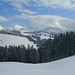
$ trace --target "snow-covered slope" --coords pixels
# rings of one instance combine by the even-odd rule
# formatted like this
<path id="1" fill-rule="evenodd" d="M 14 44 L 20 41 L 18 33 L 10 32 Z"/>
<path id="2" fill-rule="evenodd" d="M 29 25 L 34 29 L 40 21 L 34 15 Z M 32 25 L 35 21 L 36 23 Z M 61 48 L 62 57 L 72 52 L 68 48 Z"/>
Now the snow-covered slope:
<path id="1" fill-rule="evenodd" d="M 0 35 L 2 36 L 0 38 L 1 41 L 0 41 L 1 44 L 0 44 L 0 46 L 6 45 L 7 41 L 10 41 L 10 42 L 8 42 L 9 45 L 12 45 L 13 43 L 12 40 L 13 38 L 11 37 L 11 39 L 9 39 L 10 38 L 10 35 L 15 36 L 15 37 L 26 38 L 24 39 L 25 42 L 25 39 L 28 39 L 29 40 L 29 42 L 26 41 L 26 44 L 30 44 L 31 45 L 31 43 L 29 43 L 29 42 L 32 42 L 35 43 L 35 44 L 32 45 L 35 46 L 35 44 L 38 46 L 40 46 L 42 44 L 42 40 L 49 39 L 51 37 L 51 34 L 48 33 L 45 33 L 45 32 L 36 32 L 35 30 L 34 32 L 27 32 L 25 31 L 25 32 L 24 31 L 19 31 L 19 30 L 9 30 L 9 29 L 3 29 L 3 30 L 0 30 Z M 9 35 L 9 38 L 6 36 L 6 34 Z M 17 38 L 14 38 L 14 40 L 17 40 Z M 4 40 L 2 37 L 5 36 Z M 8 39 L 5 40 L 5 38 L 8 38 Z M 20 41 L 22 40 L 19 39 Z M 1 35 L 2 33 L 3 35 Z M 6 41 L 4 42 L 4 41 Z M 14 42 L 16 44 L 16 43 Z M 6 43 L 5 43 L 6 42 Z M 11 42 L 11 43 L 10 42 Z M 24 43 L 23 43 L 24 44 Z M 26 46 L 27 46 L 27 45 Z"/>
<path id="2" fill-rule="evenodd" d="M 53 39 L 54 38 L 54 36 L 56 33 L 61 32 L 61 30 L 57 28 L 54 28 L 54 27 L 49 27 L 44 29 L 44 30 L 40 30 L 40 31 L 31 31 L 31 30 L 29 30 L 27 27 L 24 27 L 19 25 L 14 25 L 15 26 L 9 27 L 10 28 L 4 29 L 4 28 L 1 28 L 1 30 L 0 30 L 0 46 L 4 46 L 4 45 L 7 45 L 8 46 L 8 45 L 19 45 L 19 44 L 22 44 L 25 45 L 27 47 L 28 44 L 33 45 L 35 47 L 37 45 L 38 48 L 45 41 L 45 39 L 49 39 L 50 38 Z M 8 36 L 6 36 L 6 33 Z M 19 38 L 19 41 L 18 41 Z M 13 37 L 13 36 L 15 36 Z M 15 37 L 17 37 L 15 38 Z M 24 41 L 23 40 L 24 39 Z M 35 44 L 37 44 L 35 45 Z M 12 36 L 11 36 L 12 35 Z M 3 38 L 2 37 L 3 37 Z"/>
<path id="3" fill-rule="evenodd" d="M 40 64 L 29 64 L 23 63 L 9 62 L 0 62 L 0 75 L 75 75 L 75 56 L 71 57 L 60 60 L 48 63 Z"/>
<path id="4" fill-rule="evenodd" d="M 7 45 L 5 46 L 14 45 L 25 45 L 27 48 L 28 44 L 30 45 L 34 45 L 34 48 L 36 48 L 36 44 L 35 44 L 27 39 L 28 38 L 17 36 L 5 34 L 0 34 L 0 46 L 3 46 Z"/>

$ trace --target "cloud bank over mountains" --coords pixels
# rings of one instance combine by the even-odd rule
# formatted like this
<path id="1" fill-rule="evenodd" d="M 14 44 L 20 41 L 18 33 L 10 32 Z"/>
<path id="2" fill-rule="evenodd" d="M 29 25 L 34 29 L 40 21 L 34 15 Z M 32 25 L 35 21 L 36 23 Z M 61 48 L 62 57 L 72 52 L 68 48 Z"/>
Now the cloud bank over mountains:
<path id="1" fill-rule="evenodd" d="M 60 29 L 64 31 L 65 30 L 66 31 L 71 30 L 75 30 L 75 19 L 66 18 L 64 17 L 56 16 L 52 15 L 54 16 L 50 15 L 35 15 L 37 16 L 30 15 L 23 14 L 15 16 L 15 18 L 24 19 L 22 20 L 26 19 L 30 21 L 31 22 L 27 25 L 28 29 L 33 30 L 42 30 L 48 27 L 55 27 Z M 1 22 L 5 22 L 8 21 L 6 18 L 1 16 L 1 21 L 0 19 Z M 19 26 L 16 24 L 15 28 L 20 29 L 18 28 L 22 28 L 23 27 Z"/>
<path id="2" fill-rule="evenodd" d="M 38 15 L 34 16 L 23 14 L 19 15 L 17 15 L 16 18 L 25 19 L 31 20 L 30 21 L 30 25 L 29 23 L 28 28 L 29 28 L 33 30 L 41 30 L 51 26 L 51 27 L 55 27 L 60 29 L 64 31 L 64 30 L 68 31 L 66 30 L 74 30 L 75 26 L 75 19 L 65 18 L 67 17 L 62 17 L 54 15 Z"/>
<path id="3" fill-rule="evenodd" d="M 3 2 L 9 3 L 11 5 L 16 9 L 14 10 L 18 10 L 16 11 L 20 13 L 12 16 L 7 17 L 3 16 L 0 16 L 0 22 L 6 22 L 10 21 L 11 23 L 11 20 L 14 24 L 15 25 L 19 25 L 14 21 L 16 20 L 20 19 L 18 20 L 25 20 L 23 21 L 28 20 L 29 22 L 27 26 L 29 29 L 34 30 L 40 30 L 44 29 L 48 27 L 55 27 L 60 29 L 64 31 L 64 30 L 68 31 L 66 30 L 74 30 L 75 26 L 75 19 L 64 17 L 63 18 L 61 14 L 61 16 L 57 15 L 42 14 L 41 15 L 38 11 L 27 9 L 26 6 L 30 7 L 43 8 L 41 7 L 46 8 L 61 9 L 67 10 L 70 11 L 75 11 L 75 0 L 0 0 Z M 15 26 L 19 28 L 21 27 L 17 26 Z"/>

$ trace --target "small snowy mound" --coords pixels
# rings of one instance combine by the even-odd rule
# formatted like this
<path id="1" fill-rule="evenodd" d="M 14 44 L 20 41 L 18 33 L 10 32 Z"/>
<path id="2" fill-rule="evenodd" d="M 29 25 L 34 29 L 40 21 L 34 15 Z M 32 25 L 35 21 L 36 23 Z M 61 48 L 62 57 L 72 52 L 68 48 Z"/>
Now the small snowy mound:
<path id="1" fill-rule="evenodd" d="M 60 60 L 48 63 L 40 64 L 30 64 L 22 63 L 8 62 L 0 62 L 0 75 L 75 75 L 75 56 L 71 57 Z"/>

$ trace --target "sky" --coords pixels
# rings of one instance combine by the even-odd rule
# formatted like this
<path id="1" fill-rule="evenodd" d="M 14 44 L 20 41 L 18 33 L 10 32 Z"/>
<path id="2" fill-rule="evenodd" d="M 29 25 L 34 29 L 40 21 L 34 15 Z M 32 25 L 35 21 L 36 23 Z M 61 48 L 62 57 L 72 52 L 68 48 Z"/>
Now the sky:
<path id="1" fill-rule="evenodd" d="M 54 27 L 59 28 L 63 30 L 74 30 L 75 28 L 75 0 L 0 0 L 0 26 L 4 27 L 5 28 L 17 25 L 20 26 L 24 26 L 32 30 L 40 30 L 44 29 L 48 27 Z"/>

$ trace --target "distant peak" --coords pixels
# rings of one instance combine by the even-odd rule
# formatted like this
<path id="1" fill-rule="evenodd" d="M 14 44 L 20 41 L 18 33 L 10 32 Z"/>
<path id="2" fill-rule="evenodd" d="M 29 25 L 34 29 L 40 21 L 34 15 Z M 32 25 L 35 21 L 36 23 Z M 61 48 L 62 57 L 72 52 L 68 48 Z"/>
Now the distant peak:
<path id="1" fill-rule="evenodd" d="M 14 25 L 14 29 L 18 30 L 24 27 L 21 27 L 23 26 L 18 25 Z"/>
<path id="2" fill-rule="evenodd" d="M 0 30 L 3 30 L 3 28 L 0 24 Z"/>
<path id="3" fill-rule="evenodd" d="M 64 31 L 59 28 L 55 27 L 48 27 L 43 30 L 49 32 L 60 33 Z"/>
<path id="4" fill-rule="evenodd" d="M 12 26 L 6 29 L 11 30 L 15 30 L 25 32 L 30 32 L 32 30 L 29 30 L 26 26 L 22 26 L 17 24 Z"/>

